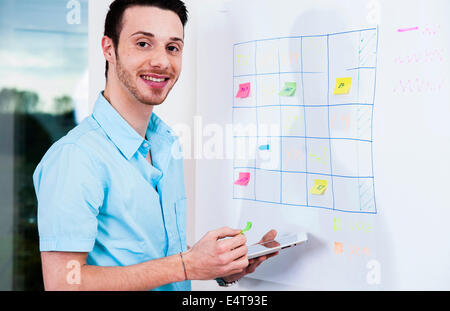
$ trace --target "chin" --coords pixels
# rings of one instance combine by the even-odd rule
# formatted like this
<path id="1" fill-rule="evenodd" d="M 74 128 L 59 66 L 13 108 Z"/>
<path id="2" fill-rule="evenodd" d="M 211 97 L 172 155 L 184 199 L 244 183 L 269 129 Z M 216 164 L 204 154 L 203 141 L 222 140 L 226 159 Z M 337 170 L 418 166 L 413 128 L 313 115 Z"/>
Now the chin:
<path id="1" fill-rule="evenodd" d="M 146 105 L 150 105 L 152 106 L 161 104 L 165 99 L 168 95 L 163 92 L 154 92 L 150 90 L 146 89 L 136 88 L 128 88 L 129 93 L 139 102 Z"/>
<path id="2" fill-rule="evenodd" d="M 163 103 L 166 99 L 173 86 L 173 84 L 171 85 L 166 85 L 165 88 L 159 89 L 150 89 L 147 87 L 143 89 L 139 88 L 135 90 L 135 98 L 142 103 L 146 105 L 153 106 L 157 106 Z"/>
<path id="3" fill-rule="evenodd" d="M 150 106 L 157 106 L 163 103 L 165 100 L 167 96 L 156 96 L 152 95 L 154 96 L 148 96 L 138 97 L 138 99 L 142 104 Z"/>

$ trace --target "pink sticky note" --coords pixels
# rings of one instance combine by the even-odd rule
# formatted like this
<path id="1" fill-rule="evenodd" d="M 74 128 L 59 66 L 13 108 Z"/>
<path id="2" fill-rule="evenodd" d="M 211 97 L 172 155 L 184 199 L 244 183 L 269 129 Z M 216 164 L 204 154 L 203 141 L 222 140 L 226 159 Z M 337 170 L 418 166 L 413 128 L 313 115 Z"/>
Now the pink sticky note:
<path id="1" fill-rule="evenodd" d="M 250 92 L 250 82 L 242 84 L 239 85 L 239 90 L 236 96 L 236 98 L 247 98 L 249 96 Z"/>
<path id="2" fill-rule="evenodd" d="M 249 182 L 250 178 L 250 173 L 248 172 L 239 172 L 239 175 L 238 180 L 237 180 L 233 183 L 236 185 L 247 186 Z"/>

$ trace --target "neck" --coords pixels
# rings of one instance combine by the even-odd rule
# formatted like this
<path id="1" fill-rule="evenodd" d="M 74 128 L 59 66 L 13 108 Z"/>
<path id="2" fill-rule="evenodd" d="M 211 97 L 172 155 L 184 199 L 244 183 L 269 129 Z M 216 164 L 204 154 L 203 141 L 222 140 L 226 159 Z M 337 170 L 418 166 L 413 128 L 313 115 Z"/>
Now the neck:
<path id="1" fill-rule="evenodd" d="M 153 110 L 153 106 L 144 104 L 140 102 L 125 88 L 117 81 L 111 81 L 115 79 L 108 79 L 103 95 L 114 108 L 130 125 L 141 137 L 145 138 L 147 129 Z"/>

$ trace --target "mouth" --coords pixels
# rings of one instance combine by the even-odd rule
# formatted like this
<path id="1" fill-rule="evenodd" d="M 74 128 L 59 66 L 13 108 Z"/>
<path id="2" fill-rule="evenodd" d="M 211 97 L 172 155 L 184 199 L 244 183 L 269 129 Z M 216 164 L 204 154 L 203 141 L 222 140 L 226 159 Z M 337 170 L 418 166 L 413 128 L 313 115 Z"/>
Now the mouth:
<path id="1" fill-rule="evenodd" d="M 145 75 L 140 75 L 140 77 L 146 85 L 147 85 L 152 88 L 161 89 L 165 87 L 170 79 L 169 77 L 155 74 L 143 74 Z"/>

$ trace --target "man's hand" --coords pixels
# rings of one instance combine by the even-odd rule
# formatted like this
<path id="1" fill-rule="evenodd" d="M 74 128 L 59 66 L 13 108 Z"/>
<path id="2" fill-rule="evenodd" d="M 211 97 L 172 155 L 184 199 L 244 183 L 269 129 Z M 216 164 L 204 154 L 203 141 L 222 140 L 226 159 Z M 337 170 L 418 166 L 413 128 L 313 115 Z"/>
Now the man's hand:
<path id="1" fill-rule="evenodd" d="M 233 229 L 228 227 L 224 227 L 219 229 L 209 232 L 190 249 L 182 254 L 185 259 L 187 276 L 192 280 L 207 280 L 230 275 L 242 273 L 249 266 L 249 262 L 247 258 L 246 236 L 242 234 L 240 229 Z M 222 239 L 226 237 L 232 237 L 227 239 Z"/>
<path id="2" fill-rule="evenodd" d="M 255 258 L 249 260 L 249 265 L 242 271 L 238 273 L 226 276 L 223 276 L 223 279 L 227 282 L 232 282 L 238 280 L 248 274 L 253 273 L 258 266 L 267 259 L 277 255 L 278 253 L 279 252 L 275 252 L 267 255 L 265 255 Z M 271 230 L 263 236 L 263 238 L 256 244 L 259 244 L 270 241 L 274 240 L 277 234 L 277 230 Z"/>

